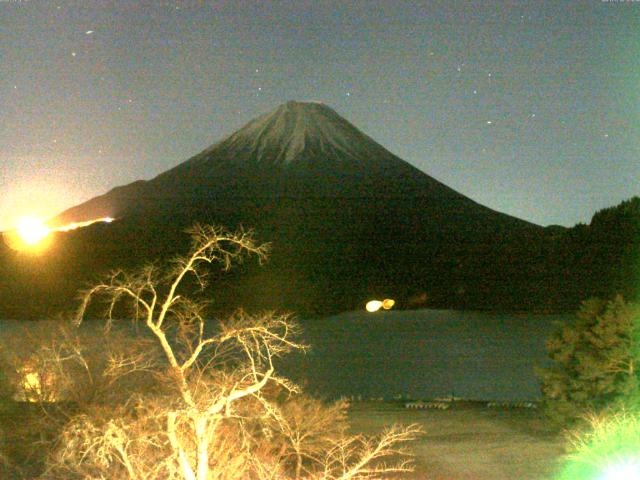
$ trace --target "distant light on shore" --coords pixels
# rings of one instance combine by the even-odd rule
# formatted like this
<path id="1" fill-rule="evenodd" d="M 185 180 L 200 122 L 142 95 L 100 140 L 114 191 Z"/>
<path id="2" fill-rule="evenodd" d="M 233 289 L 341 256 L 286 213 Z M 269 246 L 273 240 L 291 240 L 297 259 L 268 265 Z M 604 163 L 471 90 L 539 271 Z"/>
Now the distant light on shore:
<path id="1" fill-rule="evenodd" d="M 368 302 L 367 303 L 365 307 L 367 311 L 372 313 L 378 311 L 382 306 L 382 302 L 378 300 L 372 300 Z"/>
<path id="2" fill-rule="evenodd" d="M 385 310 L 389 310 L 395 305 L 395 301 L 392 299 L 384 299 L 383 301 L 377 300 L 372 300 L 368 302 L 365 307 L 368 312 L 373 313 L 377 311 L 381 308 Z"/>
<path id="3" fill-rule="evenodd" d="M 58 231 L 65 232 L 69 231 L 88 226 L 95 223 L 101 222 L 106 223 L 110 223 L 115 220 L 111 217 L 101 217 L 103 218 L 94 219 L 82 222 L 73 222 L 67 225 L 53 229 L 51 231 Z"/>
<path id="4" fill-rule="evenodd" d="M 382 303 L 382 308 L 386 310 L 388 310 L 392 308 L 395 304 L 395 301 L 392 299 L 384 299 Z"/>

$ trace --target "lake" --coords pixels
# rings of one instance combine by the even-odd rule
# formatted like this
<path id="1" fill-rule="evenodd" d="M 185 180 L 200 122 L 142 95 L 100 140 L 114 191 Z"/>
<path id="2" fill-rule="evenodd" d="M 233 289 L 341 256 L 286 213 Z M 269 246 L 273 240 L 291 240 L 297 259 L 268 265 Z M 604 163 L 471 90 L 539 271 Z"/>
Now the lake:
<path id="1" fill-rule="evenodd" d="M 500 314 L 443 310 L 391 311 L 353 312 L 322 318 L 301 320 L 304 340 L 311 348 L 305 355 L 290 355 L 279 365 L 280 372 L 302 384 L 308 392 L 324 398 L 350 397 L 391 399 L 395 397 L 426 399 L 455 396 L 467 399 L 506 401 L 533 400 L 540 398 L 539 384 L 533 367 L 547 364 L 544 342 L 555 329 L 557 323 L 571 319 L 569 315 Z M 0 320 L 0 335 L 11 330 L 20 322 Z M 102 322 L 84 322 L 83 329 L 101 327 Z"/>
<path id="2" fill-rule="evenodd" d="M 323 397 L 333 398 L 339 396 L 389 399 L 399 396 L 417 399 L 455 396 L 470 399 L 503 401 L 534 400 L 540 397 L 539 383 L 534 372 L 534 367 L 548 364 L 544 342 L 557 327 L 558 323 L 571 319 L 569 315 L 500 314 L 443 310 L 352 312 L 314 320 L 303 320 L 304 337 L 311 350 L 297 361 L 288 361 L 283 368 L 289 376 L 306 384 L 306 389 Z"/>

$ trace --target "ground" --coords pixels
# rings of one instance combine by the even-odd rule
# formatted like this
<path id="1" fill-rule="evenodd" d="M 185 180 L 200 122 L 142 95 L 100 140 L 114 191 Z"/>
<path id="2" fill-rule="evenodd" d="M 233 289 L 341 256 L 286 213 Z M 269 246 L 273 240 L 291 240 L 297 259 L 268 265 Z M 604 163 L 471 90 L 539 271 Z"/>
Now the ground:
<path id="1" fill-rule="evenodd" d="M 408 410 L 400 403 L 380 402 L 352 402 L 349 412 L 352 431 L 375 435 L 386 426 L 396 423 L 406 424 L 417 423 L 421 425 L 425 433 L 418 441 L 410 445 L 416 459 L 416 471 L 403 477 L 408 480 L 553 480 L 561 461 L 563 440 L 561 436 L 550 432 L 536 410 L 521 408 L 488 408 L 485 403 L 457 402 L 447 410 Z M 36 429 L 24 429 L 24 418 L 38 414 L 37 405 L 28 403 L 18 404 L 12 403 L 0 409 L 0 423 L 4 431 L 0 433 L 0 445 L 15 461 L 30 468 L 24 472 L 28 479 L 30 470 L 37 473 L 42 467 L 37 445 L 43 432 Z M 3 470 L 0 464 L 0 478 Z"/>
<path id="2" fill-rule="evenodd" d="M 536 410 L 519 408 L 489 408 L 484 404 L 460 403 L 447 410 L 409 410 L 399 403 L 395 404 L 382 402 L 354 402 L 350 409 L 351 426 L 354 432 L 373 434 L 394 423 L 419 423 L 426 434 L 411 447 L 416 457 L 416 471 L 403 478 L 418 480 L 552 480 L 560 464 L 563 451 L 563 437 L 548 430 Z"/>

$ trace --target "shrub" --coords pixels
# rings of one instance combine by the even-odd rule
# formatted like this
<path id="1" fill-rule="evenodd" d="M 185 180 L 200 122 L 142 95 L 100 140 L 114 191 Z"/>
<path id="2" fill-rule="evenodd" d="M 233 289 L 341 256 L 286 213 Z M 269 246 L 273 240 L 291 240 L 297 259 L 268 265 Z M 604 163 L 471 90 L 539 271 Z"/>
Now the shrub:
<path id="1" fill-rule="evenodd" d="M 549 368 L 538 371 L 542 382 L 543 404 L 548 415 L 558 425 L 571 426 L 587 412 L 599 413 L 611 408 L 632 404 L 639 398 L 640 350 L 640 309 L 638 305 L 627 303 L 619 296 L 608 302 L 593 298 L 583 303 L 574 322 L 563 326 L 547 341 L 547 349 L 553 363 Z"/>

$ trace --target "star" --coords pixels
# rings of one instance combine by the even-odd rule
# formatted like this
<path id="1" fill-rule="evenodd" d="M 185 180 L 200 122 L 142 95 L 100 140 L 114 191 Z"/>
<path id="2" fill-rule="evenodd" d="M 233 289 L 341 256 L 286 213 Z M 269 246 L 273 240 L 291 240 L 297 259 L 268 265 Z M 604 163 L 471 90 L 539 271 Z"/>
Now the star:
<path id="1" fill-rule="evenodd" d="M 474 95 L 477 94 L 477 90 L 473 90 L 473 93 Z"/>

